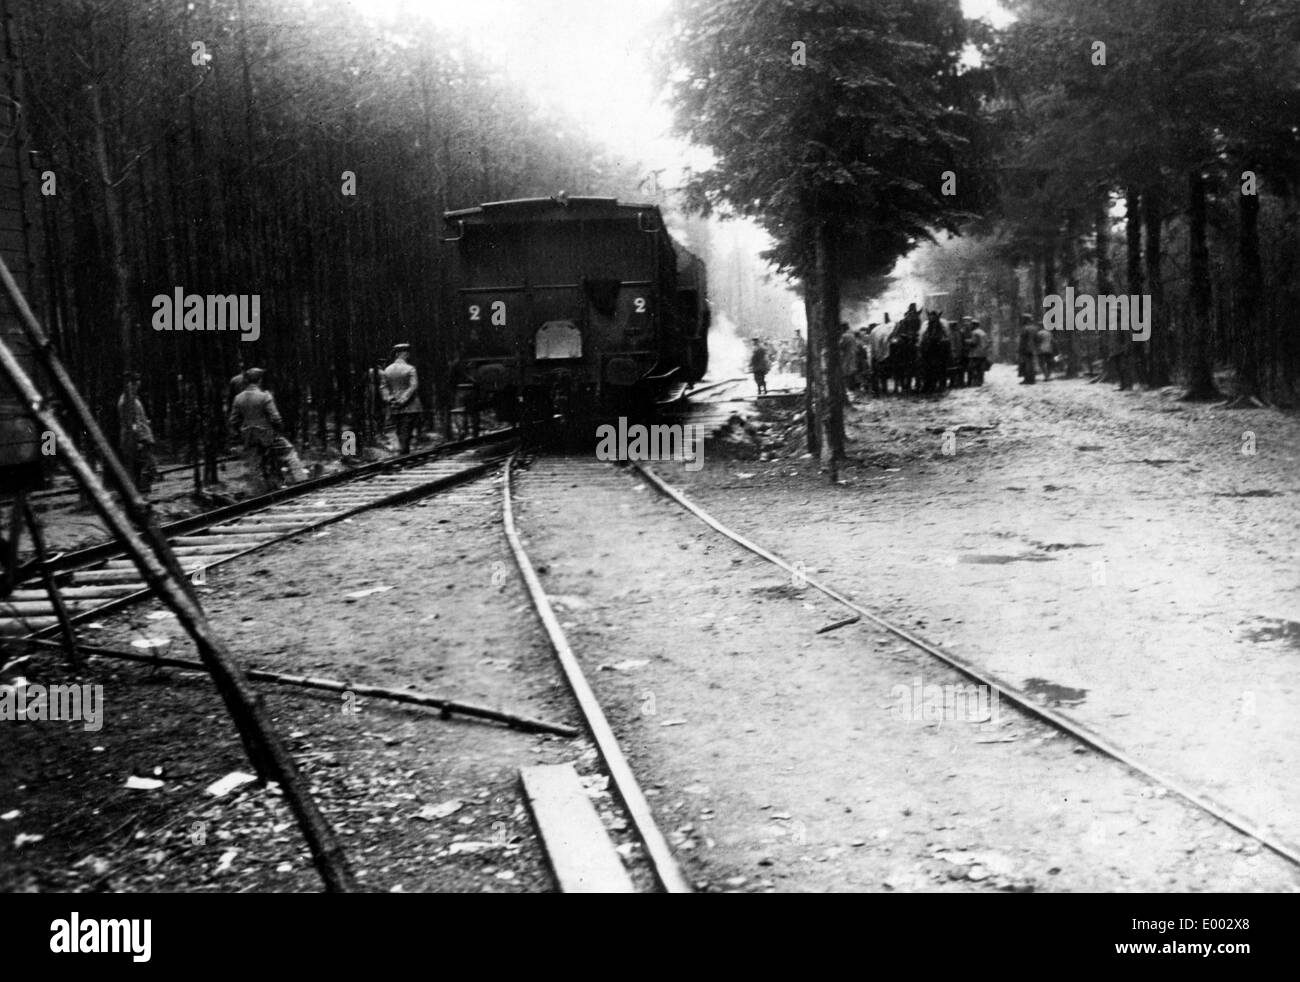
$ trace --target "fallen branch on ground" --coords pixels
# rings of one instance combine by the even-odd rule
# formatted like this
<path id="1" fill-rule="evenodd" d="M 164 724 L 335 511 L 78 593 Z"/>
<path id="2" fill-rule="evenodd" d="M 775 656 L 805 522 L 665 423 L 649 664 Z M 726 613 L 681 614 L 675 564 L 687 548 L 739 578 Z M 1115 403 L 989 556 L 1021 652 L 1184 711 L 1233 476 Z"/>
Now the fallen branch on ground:
<path id="1" fill-rule="evenodd" d="M 347 692 L 360 696 L 430 707 L 439 709 L 444 719 L 452 714 L 494 720 L 521 731 L 549 733 L 572 738 L 579 735 L 579 731 L 572 727 L 475 705 L 444 699 L 423 693 L 303 676 L 296 676 L 256 669 L 245 669 L 244 674 L 250 681 L 260 681 L 326 691 Z M 85 655 L 122 659 L 158 667 L 180 668 L 206 674 L 206 668 L 201 662 L 89 645 L 77 645 L 78 650 Z M 29 638 L 27 643 L 40 648 L 61 648 L 61 643 Z"/>

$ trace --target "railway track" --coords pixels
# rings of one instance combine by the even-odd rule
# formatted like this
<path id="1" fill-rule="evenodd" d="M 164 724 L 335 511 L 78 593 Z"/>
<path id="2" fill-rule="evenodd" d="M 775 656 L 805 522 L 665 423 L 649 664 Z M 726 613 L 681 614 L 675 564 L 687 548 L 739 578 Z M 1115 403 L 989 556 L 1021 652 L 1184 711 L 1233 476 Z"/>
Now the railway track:
<path id="1" fill-rule="evenodd" d="M 691 889 L 662 833 L 656 823 L 650 806 L 586 677 L 524 547 L 516 526 L 513 506 L 512 475 L 515 459 L 512 455 L 506 467 L 502 508 L 504 531 L 535 610 L 542 622 L 562 671 L 617 793 L 643 846 L 656 881 L 666 893 L 691 893 Z"/>
<path id="2" fill-rule="evenodd" d="M 556 653 L 562 676 L 573 694 L 586 731 L 593 738 L 602 768 L 619 802 L 630 834 L 642 846 L 643 858 L 628 860 L 642 889 L 652 884 L 669 893 L 691 892 L 591 688 L 578 665 L 514 525 L 510 479 L 514 448 L 514 432 L 487 435 L 399 460 L 369 466 L 364 473 L 336 476 L 302 484 L 176 523 L 163 530 L 182 568 L 191 576 L 323 526 L 369 510 L 403 504 L 462 484 L 472 495 L 475 480 L 505 467 L 500 504 L 505 534 L 527 590 L 528 597 Z M 134 563 L 106 544 L 55 558 L 63 599 L 75 623 L 105 617 L 148 598 L 152 594 L 140 579 Z M 39 580 L 24 581 L 0 608 L 0 631 L 44 641 L 59 628 L 53 609 Z M 578 850 L 599 845 L 609 850 L 609 843 L 585 843 Z"/>
<path id="3" fill-rule="evenodd" d="M 1168 793 L 1171 800 L 1178 799 L 1223 828 L 1241 834 L 1294 868 L 1300 866 L 1300 849 L 1267 825 L 1235 811 L 1181 776 L 1151 765 L 1141 754 L 1131 752 L 1105 736 L 1079 723 L 1066 714 L 1043 704 L 1017 686 L 960 657 L 889 618 L 854 601 L 843 592 L 719 521 L 645 465 L 634 464 L 631 471 L 639 476 L 647 489 L 652 488 L 698 522 L 782 571 L 790 578 L 784 582 L 800 582 L 847 609 L 848 618 L 828 625 L 830 631 L 861 620 L 870 630 L 886 633 L 992 691 L 1006 705 L 1057 731 L 1076 745 L 1075 753 L 1094 752 L 1116 763 L 1144 783 L 1136 787 L 1160 789 L 1155 797 Z M 533 467 L 520 494 L 530 507 L 532 517 L 546 526 L 545 516 L 553 513 L 577 488 L 584 488 L 588 496 L 606 495 L 610 500 L 604 506 L 611 519 L 629 505 L 618 503 L 617 488 L 591 471 L 595 461 L 576 460 L 563 462 L 547 461 L 546 468 Z M 582 567 L 612 554 L 605 549 L 617 549 L 612 542 L 608 547 L 599 544 L 589 551 L 580 550 L 572 568 L 564 571 L 554 570 L 547 580 L 550 589 L 563 596 L 575 592 L 582 605 L 576 608 L 564 604 L 565 611 L 591 609 L 605 612 L 586 617 L 572 614 L 565 618 L 580 622 L 584 635 L 600 634 L 596 621 L 617 620 L 638 608 L 623 609 L 623 597 L 637 597 L 633 603 L 647 603 L 646 589 L 638 589 L 639 578 L 613 575 L 621 587 L 612 591 L 593 590 L 590 596 L 580 584 L 585 583 Z M 634 682 L 620 670 L 614 670 L 610 676 L 600 676 L 602 684 L 598 687 L 605 697 L 612 696 L 622 724 L 635 727 L 636 705 L 626 700 L 643 698 L 643 690 L 653 682 Z M 601 657 L 613 660 L 618 656 L 606 651 L 601 642 L 587 637 L 576 655 L 562 636 L 553 642 L 564 660 L 577 664 L 581 657 L 591 669 L 591 658 Z M 553 542 L 548 553 L 544 528 L 532 532 L 539 541 L 539 556 L 553 563 L 568 553 Z M 693 760 L 680 761 L 673 757 L 667 766 L 673 769 L 699 767 Z M 676 712 L 691 717 L 690 705 L 678 702 Z M 653 742 L 651 724 L 642 724 L 643 735 Z M 591 521 L 603 522 L 600 509 L 592 512 Z M 652 576 L 647 581 L 653 594 L 658 579 Z M 683 607 L 682 618 L 691 619 L 694 611 Z M 633 644 L 622 649 L 629 653 L 642 651 Z M 705 727 L 704 719 L 692 718 L 691 722 Z M 694 784 L 709 783 L 705 777 L 697 777 Z M 713 733 L 713 740 L 722 739 L 720 733 Z M 609 597 L 620 598 L 610 605 Z M 719 731 L 726 728 L 718 721 Z M 529 524 L 527 513 L 523 524 Z"/>
<path id="4" fill-rule="evenodd" d="M 369 509 L 399 504 L 487 474 L 505 464 L 500 510 L 505 533 L 534 608 L 545 629 L 561 669 L 632 829 L 644 848 L 645 860 L 663 892 L 690 892 L 690 886 L 662 832 L 599 701 L 580 664 L 525 546 L 515 516 L 517 494 L 512 479 L 516 457 L 496 451 L 509 434 L 495 434 L 402 460 L 388 462 L 365 473 L 331 481 L 330 486 L 303 486 L 240 505 L 188 521 L 196 524 L 168 536 L 187 572 L 210 568 L 307 531 Z M 1167 774 L 1161 774 L 1061 714 L 1037 704 L 1017 689 L 869 610 L 719 522 L 648 467 L 632 465 L 646 483 L 714 531 L 792 575 L 797 571 L 812 587 L 864 619 L 979 682 L 991 686 L 1022 710 L 1183 798 L 1291 863 L 1300 864 L 1294 847 Z M 128 561 L 100 556 L 90 565 L 68 555 L 58 560 L 71 586 L 69 599 L 79 620 L 104 615 L 147 596 Z M 8 618 L 37 635 L 55 627 L 51 613 L 18 612 Z M 572 488 L 582 488 L 582 474 L 567 471 L 555 479 Z M 113 588 L 102 596 L 84 596 L 73 593 L 80 586 Z M 611 469 L 586 459 L 583 468 Z"/>
<path id="5" fill-rule="evenodd" d="M 162 530 L 183 569 L 198 582 L 207 570 L 266 547 L 370 509 L 403 503 L 486 473 L 505 459 L 505 449 L 513 444 L 514 430 L 505 430 L 307 482 L 164 526 Z M 62 599 L 74 623 L 105 616 L 147 598 L 150 594 L 133 562 L 111 542 L 55 557 L 49 565 L 56 576 Z M 22 581 L 0 606 L 0 635 L 41 638 L 52 634 L 59 628 L 54 606 L 38 575 Z"/>
<path id="6" fill-rule="evenodd" d="M 361 474 L 337 475 L 192 519 L 166 530 L 183 568 L 194 573 L 369 509 L 399 504 L 484 475 L 505 464 L 501 508 L 504 530 L 534 608 L 545 629 L 564 676 L 631 825 L 645 849 L 645 857 L 659 886 L 666 892 L 691 892 L 689 885 L 656 821 L 645 795 L 570 644 L 520 534 L 515 515 L 514 455 L 495 451 L 510 434 L 493 434 L 401 460 L 384 462 Z M 632 465 L 643 480 L 700 522 L 787 573 L 798 574 L 812 587 L 864 619 L 980 683 L 991 686 L 1017 708 L 1165 788 L 1293 864 L 1300 864 L 1295 847 L 1167 774 L 1160 773 L 1064 715 L 1039 705 L 1018 689 L 868 609 L 718 521 L 645 465 Z M 78 620 L 102 616 L 147 596 L 129 561 L 88 551 L 59 558 L 60 575 L 71 584 L 67 597 Z M 36 636 L 56 628 L 51 610 L 12 611 L 0 606 L 0 625 L 18 625 Z M 574 472 L 557 478 L 573 488 L 581 488 L 581 476 Z M 707 389 L 724 392 L 738 380 L 725 380 Z M 8 607 L 40 600 L 13 596 Z M 584 467 L 608 468 L 585 459 Z M 103 592 L 80 594 L 85 588 Z"/>
<path id="7" fill-rule="evenodd" d="M 1022 689 L 858 603 L 839 590 L 724 524 L 642 462 L 632 462 L 630 466 L 649 486 L 709 528 L 846 608 L 854 616 L 833 626 L 840 627 L 862 618 L 990 690 L 1025 714 L 1038 719 L 1082 745 L 1112 759 L 1153 784 L 1160 786 L 1227 826 L 1248 837 L 1291 864 L 1300 868 L 1300 847 L 1260 823 L 1232 809 L 1178 777 L 1149 764 L 1104 736 L 1057 710 L 1036 701 Z"/>
<path id="8" fill-rule="evenodd" d="M 748 380 L 747 377 L 732 377 L 695 386 L 683 397 L 691 401 L 697 400 L 700 396 L 710 393 L 728 392 Z"/>

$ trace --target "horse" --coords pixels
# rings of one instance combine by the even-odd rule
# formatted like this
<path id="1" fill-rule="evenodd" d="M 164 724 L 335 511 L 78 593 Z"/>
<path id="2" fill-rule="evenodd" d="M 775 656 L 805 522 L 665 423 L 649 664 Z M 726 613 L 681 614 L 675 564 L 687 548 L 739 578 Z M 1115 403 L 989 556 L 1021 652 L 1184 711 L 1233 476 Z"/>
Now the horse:
<path id="1" fill-rule="evenodd" d="M 919 372 L 924 393 L 942 393 L 947 389 L 951 344 L 949 333 L 940 316 L 940 311 L 930 311 L 926 327 L 920 341 Z"/>
<path id="2" fill-rule="evenodd" d="M 899 394 L 912 391 L 916 373 L 917 353 L 917 336 L 902 323 L 895 331 L 890 340 L 889 356 L 888 360 L 890 373 L 894 381 L 895 394 Z"/>

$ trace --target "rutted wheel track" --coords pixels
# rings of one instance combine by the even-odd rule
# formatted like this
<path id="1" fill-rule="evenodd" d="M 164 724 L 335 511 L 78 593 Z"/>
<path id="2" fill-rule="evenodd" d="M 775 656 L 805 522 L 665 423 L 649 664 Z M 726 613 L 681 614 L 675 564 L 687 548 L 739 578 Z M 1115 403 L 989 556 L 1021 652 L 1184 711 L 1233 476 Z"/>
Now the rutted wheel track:
<path id="1" fill-rule="evenodd" d="M 496 467 L 505 455 L 490 452 L 513 439 L 513 431 L 502 431 L 297 485 L 162 527 L 182 569 L 192 575 L 297 535 L 374 508 L 400 504 L 474 478 Z M 61 556 L 51 563 L 60 583 L 60 593 L 74 623 L 105 616 L 151 596 L 133 563 L 111 542 Z M 0 605 L 0 635 L 46 637 L 59 629 L 54 609 L 39 576 L 22 581 Z"/>

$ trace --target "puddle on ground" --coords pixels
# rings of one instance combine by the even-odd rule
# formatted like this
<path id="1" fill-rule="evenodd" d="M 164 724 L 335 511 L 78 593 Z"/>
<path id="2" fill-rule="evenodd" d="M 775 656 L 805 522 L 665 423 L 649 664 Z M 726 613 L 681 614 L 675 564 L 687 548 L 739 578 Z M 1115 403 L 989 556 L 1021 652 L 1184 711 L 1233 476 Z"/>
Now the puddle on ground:
<path id="1" fill-rule="evenodd" d="M 958 557 L 958 562 L 969 564 L 1004 564 L 1021 561 L 1030 562 L 1037 562 L 1052 561 L 1056 557 L 1033 552 L 1015 554 L 963 554 Z"/>
<path id="2" fill-rule="evenodd" d="M 1300 622 L 1276 618 L 1259 618 L 1257 622 L 1258 626 L 1245 631 L 1246 638 L 1253 642 L 1284 641 L 1294 647 L 1300 648 Z"/>
<path id="3" fill-rule="evenodd" d="M 1027 678 L 1024 683 L 1023 689 L 1027 694 L 1041 702 L 1050 705 L 1055 705 L 1071 707 L 1076 706 L 1085 701 L 1088 690 L 1072 688 L 1059 685 L 1040 678 Z"/>

